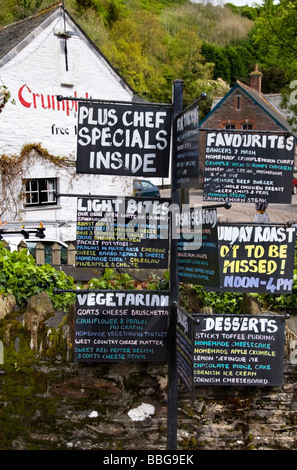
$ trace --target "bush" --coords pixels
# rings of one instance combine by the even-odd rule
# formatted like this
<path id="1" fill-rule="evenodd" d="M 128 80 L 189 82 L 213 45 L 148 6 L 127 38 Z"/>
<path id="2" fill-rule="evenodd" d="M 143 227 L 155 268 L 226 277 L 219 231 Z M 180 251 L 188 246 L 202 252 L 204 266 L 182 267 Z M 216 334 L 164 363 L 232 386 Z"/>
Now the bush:
<path id="1" fill-rule="evenodd" d="M 30 297 L 43 291 L 47 291 L 55 309 L 66 311 L 69 306 L 75 300 L 75 295 L 72 293 L 54 294 L 54 289 L 74 289 L 74 281 L 72 277 L 68 277 L 64 272 L 58 271 L 50 265 L 37 266 L 33 256 L 28 254 L 26 249 L 11 252 L 4 247 L 3 243 L 0 243 L 0 294 L 6 295 L 10 293 L 14 295 L 18 305 L 22 307 L 26 305 Z"/>

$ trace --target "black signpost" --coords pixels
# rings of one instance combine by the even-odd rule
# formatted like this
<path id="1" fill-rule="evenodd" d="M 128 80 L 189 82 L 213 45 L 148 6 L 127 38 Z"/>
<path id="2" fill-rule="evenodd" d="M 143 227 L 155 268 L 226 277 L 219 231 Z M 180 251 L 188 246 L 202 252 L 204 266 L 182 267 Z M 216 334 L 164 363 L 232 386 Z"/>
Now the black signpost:
<path id="1" fill-rule="evenodd" d="M 219 267 L 218 234 L 217 228 L 218 224 L 216 207 L 213 208 L 193 207 L 179 215 L 180 231 L 180 237 L 178 240 L 178 275 L 181 282 L 196 284 L 200 284 L 206 287 L 216 287 L 220 286 Z"/>
<path id="2" fill-rule="evenodd" d="M 246 225 L 218 227 L 216 209 L 220 204 L 205 207 L 181 209 L 181 190 L 186 191 L 198 183 L 198 104 L 205 94 L 183 112 L 183 80 L 174 80 L 172 105 L 138 104 L 80 100 L 78 124 L 77 173 L 141 176 L 168 176 L 170 143 L 172 139 L 171 184 L 171 200 L 107 196 L 60 195 L 77 197 L 77 243 L 76 266 L 94 266 L 113 268 L 165 268 L 170 267 L 170 291 L 102 291 L 74 290 L 76 297 L 75 360 L 79 362 L 168 362 L 167 450 L 177 450 L 178 378 L 182 380 L 193 396 L 196 386 L 203 385 L 277 386 L 282 385 L 284 341 L 284 315 L 216 315 L 188 314 L 179 305 L 179 281 L 201 285 L 208 289 L 235 292 L 239 291 L 256 292 L 288 293 L 292 287 L 295 229 L 288 227 Z M 220 202 L 228 209 L 231 201 L 252 202 L 260 200 L 285 203 L 290 200 L 294 145 L 292 137 L 278 133 L 237 133 L 214 131 L 207 135 L 204 200 Z M 180 237 L 169 230 L 169 211 Z"/>
<path id="3" fill-rule="evenodd" d="M 177 187 L 184 188 L 189 188 L 197 185 L 198 175 L 199 138 L 199 108 L 198 103 L 195 103 L 188 108 L 180 113 L 176 118 L 177 135 L 176 138 L 177 142 L 176 157 L 176 167 L 174 176 Z"/>

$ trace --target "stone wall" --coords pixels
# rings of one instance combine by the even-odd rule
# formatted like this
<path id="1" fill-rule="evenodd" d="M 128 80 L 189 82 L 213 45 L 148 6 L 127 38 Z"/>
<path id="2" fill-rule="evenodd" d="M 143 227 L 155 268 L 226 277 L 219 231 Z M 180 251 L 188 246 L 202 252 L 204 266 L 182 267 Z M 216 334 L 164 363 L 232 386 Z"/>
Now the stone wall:
<path id="1" fill-rule="evenodd" d="M 0 320 L 1 339 L 4 349 L 3 363 L 0 367 L 0 450 L 167 450 L 167 364 L 126 363 L 104 364 L 78 364 L 71 361 L 71 325 L 73 321 L 73 309 L 67 316 L 59 312 L 37 325 L 32 312 L 30 319 L 34 323 L 37 328 L 29 330 L 24 320 L 30 316 L 15 312 Z M 297 364 L 292 359 L 292 334 L 287 332 L 284 383 L 282 387 L 217 387 L 213 386 L 197 387 L 193 398 L 180 382 L 178 408 L 178 450 L 290 450 L 297 449 Z"/>
<path id="2" fill-rule="evenodd" d="M 167 430 L 166 367 L 158 365 L 112 365 L 80 366 L 76 364 L 58 364 L 50 366 L 40 362 L 34 366 L 30 372 L 23 370 L 0 374 L 1 392 L 0 405 L 2 422 L 1 429 L 1 450 L 99 450 L 166 450 Z M 178 412 L 178 450 L 297 450 L 297 405 L 296 366 L 286 366 L 284 386 L 279 388 L 225 387 L 198 387 L 194 400 L 180 385 Z M 138 422 L 130 411 L 136 415 L 140 409 Z M 141 412 L 141 408 L 150 410 L 146 414 Z"/>

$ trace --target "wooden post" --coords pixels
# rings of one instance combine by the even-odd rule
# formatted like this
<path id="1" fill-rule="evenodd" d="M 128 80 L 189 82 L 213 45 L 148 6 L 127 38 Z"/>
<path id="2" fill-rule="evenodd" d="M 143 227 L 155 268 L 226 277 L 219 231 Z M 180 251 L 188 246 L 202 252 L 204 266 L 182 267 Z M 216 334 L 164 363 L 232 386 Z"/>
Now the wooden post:
<path id="1" fill-rule="evenodd" d="M 59 244 L 57 243 L 53 243 L 52 248 L 52 265 L 56 266 L 61 264 L 61 248 Z"/>
<path id="2" fill-rule="evenodd" d="M 18 251 L 21 251 L 23 249 L 27 249 L 27 245 L 25 241 L 23 240 L 19 243 L 18 247 Z"/>
<path id="3" fill-rule="evenodd" d="M 43 243 L 39 242 L 36 244 L 35 251 L 35 260 L 37 265 L 41 265 L 45 264 L 45 252 Z"/>
<path id="4" fill-rule="evenodd" d="M 75 266 L 75 258 L 76 248 L 76 244 L 72 242 L 70 242 L 68 246 L 67 255 L 67 265 L 70 265 Z"/>

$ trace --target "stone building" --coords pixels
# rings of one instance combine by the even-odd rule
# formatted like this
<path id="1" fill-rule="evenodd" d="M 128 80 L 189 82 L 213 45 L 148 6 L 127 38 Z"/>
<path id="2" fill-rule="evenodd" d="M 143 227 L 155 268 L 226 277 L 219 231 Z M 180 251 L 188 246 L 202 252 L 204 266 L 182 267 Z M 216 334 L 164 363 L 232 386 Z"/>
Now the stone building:
<path id="1" fill-rule="evenodd" d="M 281 94 L 262 94 L 262 74 L 256 65 L 254 70 L 250 75 L 250 84 L 248 85 L 238 81 L 224 97 L 215 99 L 213 102 L 212 109 L 200 123 L 200 174 L 202 178 L 204 165 L 206 129 L 218 130 L 221 129 L 240 131 L 280 131 L 292 133 L 297 138 L 297 134 L 293 130 L 287 120 L 289 116 L 288 111 L 281 106 L 282 100 Z M 295 158 L 295 168 L 296 166 L 296 156 Z"/>

